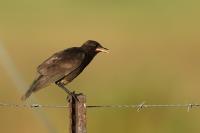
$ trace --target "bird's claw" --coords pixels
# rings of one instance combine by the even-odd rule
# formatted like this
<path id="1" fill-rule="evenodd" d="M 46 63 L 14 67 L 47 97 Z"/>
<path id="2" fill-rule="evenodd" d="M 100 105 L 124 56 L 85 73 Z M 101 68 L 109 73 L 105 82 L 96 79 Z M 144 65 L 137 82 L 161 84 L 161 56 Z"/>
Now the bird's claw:
<path id="1" fill-rule="evenodd" d="M 74 91 L 71 93 L 69 94 L 73 97 L 72 98 L 79 102 L 79 98 L 78 100 L 76 93 L 75 95 L 75 91 Z"/>

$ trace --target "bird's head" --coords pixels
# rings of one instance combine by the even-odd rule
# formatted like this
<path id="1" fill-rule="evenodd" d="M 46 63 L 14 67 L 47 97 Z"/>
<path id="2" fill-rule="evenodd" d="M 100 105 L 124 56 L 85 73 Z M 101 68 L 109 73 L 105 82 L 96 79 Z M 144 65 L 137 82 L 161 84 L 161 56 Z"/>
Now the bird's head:
<path id="1" fill-rule="evenodd" d="M 97 42 L 92 40 L 89 40 L 85 42 L 81 47 L 84 51 L 92 53 L 99 53 L 100 52 L 109 53 L 108 49 L 103 47 L 102 45 L 101 47 L 101 44 Z"/>

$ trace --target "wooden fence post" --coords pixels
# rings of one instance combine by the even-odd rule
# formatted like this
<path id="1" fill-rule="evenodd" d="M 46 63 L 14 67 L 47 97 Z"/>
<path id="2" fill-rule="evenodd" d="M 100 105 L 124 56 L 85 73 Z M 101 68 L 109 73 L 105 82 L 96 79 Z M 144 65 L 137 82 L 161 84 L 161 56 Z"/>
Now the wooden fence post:
<path id="1" fill-rule="evenodd" d="M 86 96 L 82 94 L 76 94 L 74 93 L 79 101 L 78 101 L 71 96 L 68 97 L 69 116 L 70 123 L 69 128 L 69 133 L 84 133 L 88 132 L 86 130 L 86 109 L 87 111 L 86 106 Z"/>

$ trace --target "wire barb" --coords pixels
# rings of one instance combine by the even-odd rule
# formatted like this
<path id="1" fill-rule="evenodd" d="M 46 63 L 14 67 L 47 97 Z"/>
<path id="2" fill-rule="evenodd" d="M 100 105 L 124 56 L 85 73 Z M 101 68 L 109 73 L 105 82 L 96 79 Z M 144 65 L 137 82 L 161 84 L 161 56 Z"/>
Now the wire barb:
<path id="1" fill-rule="evenodd" d="M 138 106 L 137 111 L 140 112 L 140 110 L 144 108 L 144 106 L 145 102 L 144 102 L 139 105 Z"/>
<path id="2" fill-rule="evenodd" d="M 188 112 L 190 112 L 191 108 L 192 110 L 193 104 L 188 104 L 187 111 Z"/>

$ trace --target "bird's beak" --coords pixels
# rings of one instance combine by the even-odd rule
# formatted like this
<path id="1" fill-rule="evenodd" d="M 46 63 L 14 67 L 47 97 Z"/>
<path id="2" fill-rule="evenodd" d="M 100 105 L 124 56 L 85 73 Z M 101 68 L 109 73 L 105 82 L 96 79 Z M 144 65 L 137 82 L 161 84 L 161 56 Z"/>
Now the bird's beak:
<path id="1" fill-rule="evenodd" d="M 100 52 L 109 53 L 109 49 L 102 47 L 100 47 L 95 49 L 97 50 L 95 51 Z"/>

